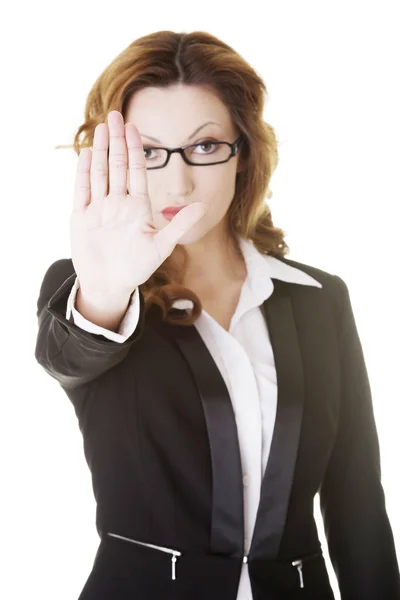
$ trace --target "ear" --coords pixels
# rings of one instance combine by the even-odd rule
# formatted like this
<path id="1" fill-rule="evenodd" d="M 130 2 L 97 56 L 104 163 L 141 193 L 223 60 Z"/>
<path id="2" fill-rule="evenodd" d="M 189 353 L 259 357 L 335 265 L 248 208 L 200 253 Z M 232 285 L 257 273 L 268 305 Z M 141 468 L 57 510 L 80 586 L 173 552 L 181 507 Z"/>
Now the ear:
<path id="1" fill-rule="evenodd" d="M 237 173 L 241 172 L 245 170 L 248 162 L 248 160 L 244 158 L 240 147 L 239 150 L 237 157 Z"/>
<path id="2" fill-rule="evenodd" d="M 242 153 L 240 152 L 240 148 L 237 157 L 237 164 L 236 171 L 237 173 L 241 173 L 245 168 L 246 167 L 245 162 L 243 159 Z"/>
<path id="3" fill-rule="evenodd" d="M 243 160 L 239 155 L 237 167 L 237 173 L 241 172 L 245 169 L 245 165 Z"/>

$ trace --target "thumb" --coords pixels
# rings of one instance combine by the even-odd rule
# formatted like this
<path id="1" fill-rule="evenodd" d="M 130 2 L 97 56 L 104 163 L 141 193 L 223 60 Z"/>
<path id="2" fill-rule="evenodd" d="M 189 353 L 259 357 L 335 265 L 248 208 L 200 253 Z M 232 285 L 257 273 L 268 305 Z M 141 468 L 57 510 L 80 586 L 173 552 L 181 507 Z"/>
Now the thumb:
<path id="1" fill-rule="evenodd" d="M 208 206 L 201 202 L 197 202 L 185 207 L 179 211 L 167 225 L 156 234 L 160 252 L 162 255 L 169 256 L 178 242 L 186 233 L 189 229 L 201 219 L 208 210 Z"/>

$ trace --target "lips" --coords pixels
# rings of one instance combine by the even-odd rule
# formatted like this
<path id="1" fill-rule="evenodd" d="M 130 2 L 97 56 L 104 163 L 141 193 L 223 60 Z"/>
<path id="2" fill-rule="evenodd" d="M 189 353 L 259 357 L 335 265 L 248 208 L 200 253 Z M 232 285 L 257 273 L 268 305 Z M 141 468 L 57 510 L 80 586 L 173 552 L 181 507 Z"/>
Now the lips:
<path id="1" fill-rule="evenodd" d="M 172 207 L 174 206 L 167 207 L 160 212 L 164 215 L 172 215 L 174 216 L 187 205 L 180 205 L 182 206 Z"/>

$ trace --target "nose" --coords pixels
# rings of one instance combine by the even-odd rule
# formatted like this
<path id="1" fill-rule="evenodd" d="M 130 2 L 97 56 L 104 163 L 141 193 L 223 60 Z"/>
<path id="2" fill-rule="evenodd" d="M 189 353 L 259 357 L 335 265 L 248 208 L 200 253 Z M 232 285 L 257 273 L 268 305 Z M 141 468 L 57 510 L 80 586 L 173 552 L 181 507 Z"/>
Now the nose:
<path id="1" fill-rule="evenodd" d="M 166 180 L 166 187 L 167 195 L 172 196 L 186 196 L 191 193 L 193 185 L 192 170 L 192 166 L 187 164 L 180 153 L 176 152 L 171 154 L 169 162 L 164 168 Z"/>

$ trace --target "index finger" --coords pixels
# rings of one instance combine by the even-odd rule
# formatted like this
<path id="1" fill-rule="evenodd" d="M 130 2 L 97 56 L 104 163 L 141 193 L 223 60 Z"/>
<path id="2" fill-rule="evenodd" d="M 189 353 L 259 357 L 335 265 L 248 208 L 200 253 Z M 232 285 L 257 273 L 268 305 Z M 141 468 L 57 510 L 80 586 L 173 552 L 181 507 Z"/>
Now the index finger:
<path id="1" fill-rule="evenodd" d="M 144 154 L 143 145 L 139 132 L 135 125 L 131 123 L 127 123 L 125 126 L 125 134 L 128 152 L 129 185 L 130 187 L 129 191 L 131 196 L 148 196 L 147 166 Z"/>

